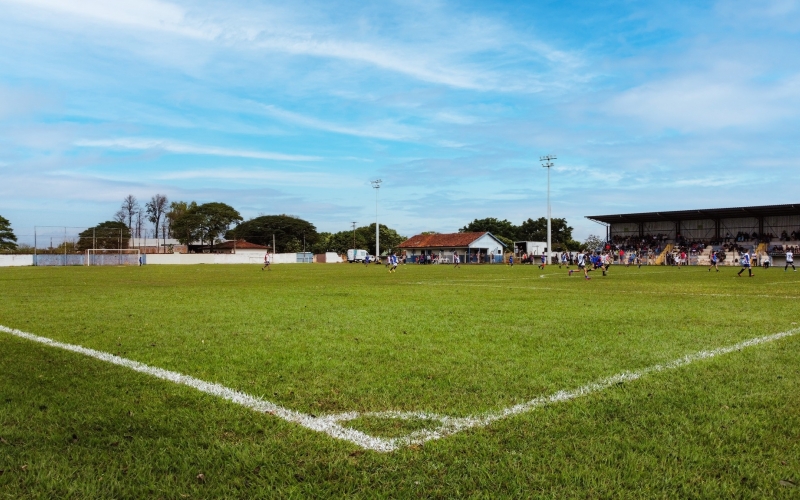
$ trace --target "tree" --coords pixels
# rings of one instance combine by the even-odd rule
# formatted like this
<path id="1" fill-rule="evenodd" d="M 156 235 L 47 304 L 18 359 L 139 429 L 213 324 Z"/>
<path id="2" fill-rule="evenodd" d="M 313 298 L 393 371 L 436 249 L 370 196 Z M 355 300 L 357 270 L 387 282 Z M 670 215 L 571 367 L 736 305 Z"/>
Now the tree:
<path id="1" fill-rule="evenodd" d="M 407 239 L 397 233 L 397 231 L 381 224 L 380 227 L 380 238 L 381 248 L 388 252 Z M 369 253 L 374 255 L 376 250 L 375 231 L 375 223 L 356 229 L 356 232 L 362 234 L 365 245 Z"/>
<path id="2" fill-rule="evenodd" d="M 150 201 L 146 203 L 146 212 L 148 215 L 148 220 L 155 225 L 154 235 L 157 240 L 159 236 L 160 221 L 166 211 L 168 202 L 166 195 L 157 194 L 152 197 Z"/>
<path id="3" fill-rule="evenodd" d="M 486 218 L 484 219 L 476 219 L 459 230 L 459 232 L 488 232 L 497 237 L 501 237 L 507 240 L 513 240 L 517 234 L 517 228 L 514 224 L 507 220 L 500 220 L 496 218 Z"/>
<path id="4" fill-rule="evenodd" d="M 12 251 L 17 248 L 17 243 L 16 245 L 17 238 L 13 232 L 12 227 L 11 229 L 10 221 L 1 216 L 0 217 L 0 250 L 7 250 Z"/>
<path id="5" fill-rule="evenodd" d="M 547 220 L 544 216 L 534 220 L 529 218 L 518 227 L 516 235 L 517 241 L 547 241 Z M 576 243 L 572 239 L 572 232 L 573 228 L 567 225 L 566 219 L 560 218 L 551 218 L 551 237 L 554 250 L 564 249 L 570 246 L 570 242 Z"/>
<path id="6" fill-rule="evenodd" d="M 586 239 L 584 243 L 584 247 L 589 250 L 593 251 L 598 249 L 604 247 L 605 243 L 604 239 L 598 236 L 594 235 L 589 235 Z"/>
<path id="7" fill-rule="evenodd" d="M 193 202 L 189 209 L 179 215 L 176 215 L 171 224 L 171 231 L 173 236 L 181 243 L 188 246 L 195 241 L 201 240 L 203 235 L 201 228 L 202 221 L 200 216 L 196 213 L 197 205 Z"/>
<path id="8" fill-rule="evenodd" d="M 127 248 L 131 234 L 129 229 L 124 222 L 116 221 L 105 221 L 93 227 L 88 228 L 79 234 L 78 249 L 83 250 L 94 248 L 103 249 L 122 249 Z"/>
<path id="9" fill-rule="evenodd" d="M 130 193 L 123 201 L 120 209 L 115 215 L 115 219 L 126 224 L 132 234 L 133 232 L 133 221 L 139 213 L 141 209 L 137 199 Z"/>
<path id="10" fill-rule="evenodd" d="M 272 247 L 274 234 L 276 247 L 273 251 L 277 253 L 286 252 L 302 251 L 304 238 L 307 250 L 316 247 L 319 236 L 314 225 L 306 220 L 284 214 L 282 215 L 265 215 L 254 218 L 240 224 L 234 229 L 226 233 L 226 239 L 243 239 L 251 243 Z"/>
<path id="11" fill-rule="evenodd" d="M 242 221 L 240 213 L 230 206 L 224 203 L 216 202 L 212 202 L 198 206 L 186 213 L 192 216 L 193 220 L 199 223 L 200 237 L 201 241 L 209 241 L 212 252 L 214 241 L 227 232 L 232 224 Z"/>

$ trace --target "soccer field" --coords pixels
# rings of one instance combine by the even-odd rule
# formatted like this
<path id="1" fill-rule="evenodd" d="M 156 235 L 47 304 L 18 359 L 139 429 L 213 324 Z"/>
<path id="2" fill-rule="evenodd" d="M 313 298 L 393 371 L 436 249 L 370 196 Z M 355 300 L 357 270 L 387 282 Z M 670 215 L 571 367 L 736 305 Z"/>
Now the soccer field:
<path id="1" fill-rule="evenodd" d="M 96 498 L 323 497 L 778 497 L 795 498 L 800 492 L 800 275 L 780 269 L 756 270 L 753 278 L 736 278 L 737 267 L 709 273 L 704 267 L 613 268 L 606 278 L 595 272 L 589 282 L 554 265 L 543 271 L 534 266 L 403 266 L 392 275 L 381 265 L 275 265 L 269 273 L 258 266 L 173 266 L 0 269 L 0 497 Z"/>

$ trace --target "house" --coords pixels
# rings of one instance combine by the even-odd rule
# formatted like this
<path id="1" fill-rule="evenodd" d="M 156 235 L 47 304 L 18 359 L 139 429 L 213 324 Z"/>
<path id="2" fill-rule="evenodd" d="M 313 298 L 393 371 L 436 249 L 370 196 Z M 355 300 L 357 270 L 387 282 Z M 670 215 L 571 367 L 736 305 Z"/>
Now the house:
<path id="1" fill-rule="evenodd" d="M 498 262 L 502 261 L 503 252 L 506 245 L 489 232 L 469 232 L 465 233 L 437 234 L 423 234 L 414 236 L 400 244 L 397 248 L 406 255 L 406 262 L 412 262 L 427 261 L 427 256 L 431 256 L 431 261 L 437 260 L 441 262 L 452 262 L 454 253 L 459 255 L 460 260 L 465 263 L 492 262 Z"/>

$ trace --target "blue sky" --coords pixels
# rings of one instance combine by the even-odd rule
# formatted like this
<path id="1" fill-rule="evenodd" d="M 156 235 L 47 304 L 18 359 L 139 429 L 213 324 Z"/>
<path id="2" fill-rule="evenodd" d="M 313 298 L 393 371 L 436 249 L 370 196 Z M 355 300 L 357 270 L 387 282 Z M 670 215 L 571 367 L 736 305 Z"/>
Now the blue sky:
<path id="1" fill-rule="evenodd" d="M 18 235 L 31 234 L 35 225 L 89 226 L 111 218 L 128 193 L 142 200 L 161 192 L 171 200 L 221 201 L 236 207 L 245 218 L 284 212 L 308 219 L 323 231 L 336 231 L 375 220 L 375 197 L 368 181 L 381 177 L 380 220 L 408 236 L 427 229 L 450 233 L 475 218 L 498 217 L 517 222 L 546 215 L 546 175 L 538 157 L 557 154 L 552 176 L 553 217 L 566 217 L 580 240 L 601 229 L 582 217 L 597 214 L 800 202 L 800 1 L 728 2 L 355 2 L 217 2 L 58 0 L 0 1 L 0 214 L 9 219 Z"/>

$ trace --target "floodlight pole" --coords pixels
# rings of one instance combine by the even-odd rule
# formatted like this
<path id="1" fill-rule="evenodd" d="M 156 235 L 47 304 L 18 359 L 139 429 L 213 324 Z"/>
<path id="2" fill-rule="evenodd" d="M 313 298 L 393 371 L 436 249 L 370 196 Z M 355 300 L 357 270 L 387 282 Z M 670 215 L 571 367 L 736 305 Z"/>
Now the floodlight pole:
<path id="1" fill-rule="evenodd" d="M 376 256 L 376 263 L 380 259 L 379 242 L 379 234 L 378 211 L 378 194 L 382 180 L 378 179 L 371 182 L 372 186 L 375 190 L 376 198 L 376 253 L 375 258 Z"/>
<path id="2" fill-rule="evenodd" d="M 356 226 L 357 221 L 353 221 L 352 223 L 353 233 L 353 242 L 354 258 L 355 260 L 355 252 L 356 248 L 355 243 L 356 238 L 355 234 Z"/>
<path id="3" fill-rule="evenodd" d="M 551 215 L 550 192 L 550 170 L 554 165 L 551 161 L 558 158 L 554 155 L 548 155 L 539 158 L 542 163 L 542 167 L 547 169 L 547 259 L 547 264 L 551 264 L 552 249 L 551 226 Z"/>

